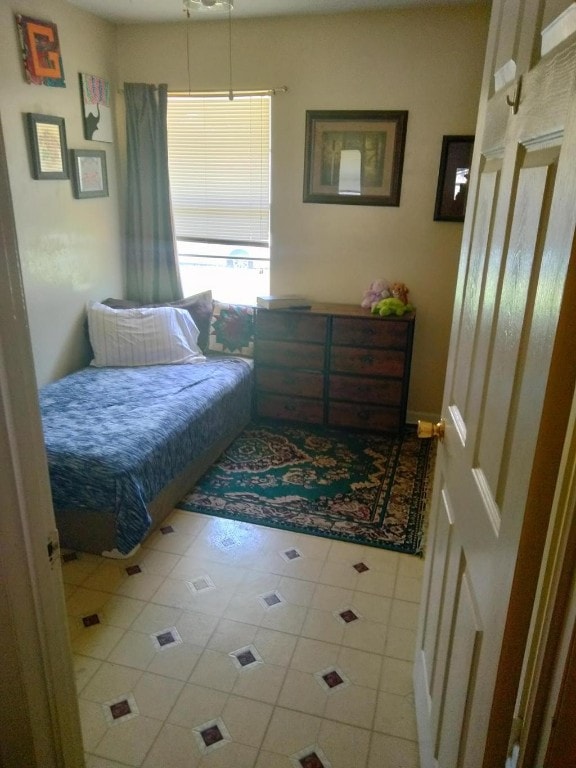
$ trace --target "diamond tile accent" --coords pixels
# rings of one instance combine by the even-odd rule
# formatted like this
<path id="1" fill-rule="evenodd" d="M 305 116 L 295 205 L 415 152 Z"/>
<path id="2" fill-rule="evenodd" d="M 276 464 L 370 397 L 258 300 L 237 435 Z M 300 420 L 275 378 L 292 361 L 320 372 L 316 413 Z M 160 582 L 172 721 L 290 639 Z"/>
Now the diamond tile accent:
<path id="1" fill-rule="evenodd" d="M 96 613 L 82 617 L 82 621 L 83 625 L 87 628 L 101 623 L 98 615 L 99 614 Z"/>
<path id="2" fill-rule="evenodd" d="M 143 572 L 142 571 L 141 567 L 139 565 L 135 564 L 136 565 L 129 566 L 125 568 L 126 573 L 130 576 L 139 573 Z"/>
<path id="3" fill-rule="evenodd" d="M 182 643 L 182 639 L 175 627 L 172 627 L 155 633 L 150 636 L 157 651 L 162 651 Z"/>
<path id="4" fill-rule="evenodd" d="M 329 693 L 346 688 L 351 683 L 341 670 L 334 667 L 331 667 L 314 674 L 314 676 L 325 692 Z"/>
<path id="5" fill-rule="evenodd" d="M 206 746 L 210 746 L 224 739 L 218 725 L 213 725 L 200 732 L 200 734 Z"/>
<path id="6" fill-rule="evenodd" d="M 167 525 L 159 528 L 160 532 L 164 535 L 166 535 L 174 532 L 175 529 L 171 525 Z"/>
<path id="7" fill-rule="evenodd" d="M 119 723 L 135 718 L 140 714 L 133 694 L 129 693 L 118 697 L 105 703 L 102 705 L 107 722 L 111 725 L 116 725 Z"/>
<path id="8" fill-rule="evenodd" d="M 370 570 L 368 566 L 364 563 L 360 562 L 352 566 L 358 573 L 362 573 L 367 571 Z"/>
<path id="9" fill-rule="evenodd" d="M 263 663 L 262 659 L 256 648 L 252 644 L 243 648 L 237 649 L 229 654 L 237 668 L 243 670 L 250 670 Z"/>
<path id="10" fill-rule="evenodd" d="M 334 612 L 334 615 L 343 623 L 347 624 L 360 619 L 360 616 L 351 608 L 347 608 L 339 611 Z"/>
<path id="11" fill-rule="evenodd" d="M 259 600 L 266 609 L 269 609 L 277 606 L 284 602 L 284 600 L 278 592 L 275 591 L 270 593 L 265 593 L 259 596 Z"/>
<path id="12" fill-rule="evenodd" d="M 313 747 L 308 747 L 292 756 L 290 759 L 295 768 L 333 768 L 323 752 L 318 746 L 311 746 Z"/>
<path id="13" fill-rule="evenodd" d="M 121 701 L 114 704 L 110 705 L 110 709 L 113 719 L 115 720 L 119 719 L 124 716 L 131 713 L 130 703 L 125 699 Z"/>
<path id="14" fill-rule="evenodd" d="M 343 683 L 343 681 L 339 674 L 336 670 L 331 671 L 323 675 L 322 674 L 322 678 L 328 686 L 328 687 L 333 688 Z"/>
<path id="15" fill-rule="evenodd" d="M 195 578 L 191 582 L 186 582 L 189 589 L 195 594 L 216 588 L 216 586 L 209 576 L 205 575 Z"/>
<path id="16" fill-rule="evenodd" d="M 202 754 L 207 754 L 220 747 L 231 740 L 230 735 L 222 719 L 219 718 L 203 724 L 194 728 L 194 733 L 199 747 Z"/>
<path id="17" fill-rule="evenodd" d="M 280 553 L 284 560 L 289 562 L 302 557 L 302 553 L 296 548 L 291 548 Z"/>

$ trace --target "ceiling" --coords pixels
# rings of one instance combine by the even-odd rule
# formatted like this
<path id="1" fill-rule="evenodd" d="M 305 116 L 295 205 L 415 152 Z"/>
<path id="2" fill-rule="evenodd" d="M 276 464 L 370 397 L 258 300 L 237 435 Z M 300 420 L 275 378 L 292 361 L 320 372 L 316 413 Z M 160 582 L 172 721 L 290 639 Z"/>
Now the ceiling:
<path id="1" fill-rule="evenodd" d="M 233 18 L 312 14 L 329 14 L 363 10 L 428 6 L 439 4 L 452 5 L 469 5 L 481 0 L 392 0 L 234 0 Z M 70 4 L 90 12 L 97 16 L 115 23 L 151 23 L 174 22 L 187 19 L 182 0 L 67 0 Z M 217 5 L 211 8 L 194 8 L 190 13 L 191 18 L 198 21 L 222 18 L 227 18 L 229 12 L 222 6 Z"/>

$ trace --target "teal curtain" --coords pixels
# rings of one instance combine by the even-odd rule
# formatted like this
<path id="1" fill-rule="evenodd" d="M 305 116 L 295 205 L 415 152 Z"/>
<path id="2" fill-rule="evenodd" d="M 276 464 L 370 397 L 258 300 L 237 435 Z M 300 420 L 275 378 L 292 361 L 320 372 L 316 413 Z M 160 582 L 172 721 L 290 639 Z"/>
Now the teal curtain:
<path id="1" fill-rule="evenodd" d="M 142 303 L 155 303 L 177 300 L 183 297 L 179 273 L 171 210 L 168 168 L 167 123 L 167 85 L 158 86 L 139 83 L 124 83 L 126 112 L 127 158 L 126 242 L 126 280 L 127 298 Z"/>

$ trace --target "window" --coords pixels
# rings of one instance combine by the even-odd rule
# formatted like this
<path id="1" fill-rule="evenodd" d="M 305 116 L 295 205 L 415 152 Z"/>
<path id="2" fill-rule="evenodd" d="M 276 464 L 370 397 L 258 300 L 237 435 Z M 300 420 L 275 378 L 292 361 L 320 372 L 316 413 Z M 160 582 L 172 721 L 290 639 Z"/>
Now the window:
<path id="1" fill-rule="evenodd" d="M 169 96 L 167 114 L 169 167 L 171 196 L 181 278 L 185 296 L 211 288 L 215 299 L 240 303 L 255 303 L 256 295 L 269 294 L 270 164 L 270 96 L 238 96 L 231 100 L 227 97 Z"/>

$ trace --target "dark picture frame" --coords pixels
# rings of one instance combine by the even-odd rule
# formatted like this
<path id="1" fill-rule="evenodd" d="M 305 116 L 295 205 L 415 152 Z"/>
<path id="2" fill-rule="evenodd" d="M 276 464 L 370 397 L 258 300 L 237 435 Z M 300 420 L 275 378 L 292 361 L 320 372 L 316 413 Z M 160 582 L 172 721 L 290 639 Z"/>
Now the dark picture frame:
<path id="1" fill-rule="evenodd" d="M 106 160 L 106 152 L 102 150 L 82 150 L 70 150 L 70 156 L 74 197 L 78 199 L 86 198 L 105 197 L 109 195 Z"/>
<path id="2" fill-rule="evenodd" d="M 407 126 L 408 111 L 362 110 L 358 111 L 308 110 L 306 114 L 306 128 L 303 202 L 382 206 L 399 206 Z"/>
<path id="3" fill-rule="evenodd" d="M 65 124 L 64 118 L 34 113 L 26 113 L 26 122 L 29 140 L 32 175 L 35 180 L 46 180 L 65 179 L 69 178 Z"/>
<path id="4" fill-rule="evenodd" d="M 464 222 L 471 164 L 475 137 L 471 135 L 445 135 L 443 138 L 434 213 L 434 221 Z"/>

